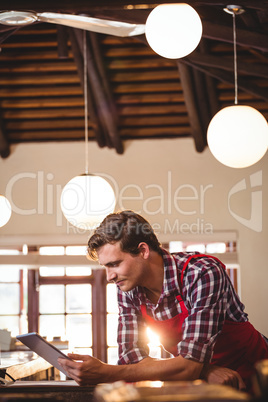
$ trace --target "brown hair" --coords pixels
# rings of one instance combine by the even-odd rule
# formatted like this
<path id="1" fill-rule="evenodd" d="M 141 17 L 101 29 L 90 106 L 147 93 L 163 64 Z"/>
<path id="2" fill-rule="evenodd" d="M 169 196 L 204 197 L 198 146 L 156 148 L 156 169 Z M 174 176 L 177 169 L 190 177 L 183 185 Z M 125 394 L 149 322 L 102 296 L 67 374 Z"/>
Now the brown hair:
<path id="1" fill-rule="evenodd" d="M 96 229 L 88 242 L 88 254 L 91 259 L 97 260 L 97 250 L 106 244 L 112 244 L 120 241 L 121 250 L 129 253 L 135 255 L 139 253 L 138 245 L 142 242 L 147 243 L 150 249 L 155 251 L 161 255 L 161 246 L 149 222 L 141 216 L 130 210 L 109 214 Z"/>

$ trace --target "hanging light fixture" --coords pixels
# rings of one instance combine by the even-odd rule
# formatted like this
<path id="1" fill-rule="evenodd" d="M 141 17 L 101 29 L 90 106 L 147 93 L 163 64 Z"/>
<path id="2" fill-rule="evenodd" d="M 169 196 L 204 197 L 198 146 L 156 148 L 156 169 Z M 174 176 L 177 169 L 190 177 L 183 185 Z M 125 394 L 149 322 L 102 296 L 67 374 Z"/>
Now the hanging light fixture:
<path id="1" fill-rule="evenodd" d="M 189 5 L 185 3 L 178 3 L 176 4 L 165 4 L 159 5 L 152 10 L 147 19 L 145 27 L 145 32 L 146 38 L 150 46 L 156 53 L 165 58 L 174 59 L 181 58 L 191 53 L 198 45 L 201 39 L 202 33 L 202 22 L 197 12 Z"/>
<path id="2" fill-rule="evenodd" d="M 230 5 L 223 10 L 233 15 L 233 32 L 234 54 L 234 73 L 235 95 L 234 105 L 226 107 L 217 113 L 212 119 L 209 125 L 207 133 L 207 139 L 210 150 L 216 159 L 223 164 L 229 167 L 236 168 L 242 168 L 250 166 L 256 163 L 263 157 L 267 150 L 268 144 L 268 125 L 266 120 L 262 114 L 257 110 L 250 106 L 242 105 L 238 105 L 237 64 L 236 37 L 236 23 L 235 19 L 236 15 L 240 14 L 245 11 L 239 6 Z"/>
<path id="3" fill-rule="evenodd" d="M 88 163 L 88 125 L 87 80 L 87 53 L 86 32 L 84 31 L 83 49 L 84 57 L 84 96 L 85 130 L 85 174 L 80 175 L 75 177 L 68 182 L 63 189 L 61 196 L 61 209 L 66 219 L 73 225 L 81 229 L 90 230 L 98 226 L 105 217 L 110 213 L 114 211 L 115 205 L 115 194 L 110 184 L 103 178 L 97 175 L 89 174 Z"/>
<path id="4" fill-rule="evenodd" d="M 11 216 L 12 212 L 11 206 L 10 203 L 6 197 L 2 195 L 0 195 L 0 227 L 2 227 L 7 224 Z"/>

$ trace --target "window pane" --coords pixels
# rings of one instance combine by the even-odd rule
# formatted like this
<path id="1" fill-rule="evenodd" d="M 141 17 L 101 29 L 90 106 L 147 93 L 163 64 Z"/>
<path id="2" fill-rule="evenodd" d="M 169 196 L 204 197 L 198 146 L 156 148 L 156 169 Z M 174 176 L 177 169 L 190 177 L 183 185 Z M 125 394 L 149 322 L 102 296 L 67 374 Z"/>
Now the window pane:
<path id="1" fill-rule="evenodd" d="M 108 314 L 107 317 L 107 345 L 110 346 L 117 346 L 117 335 L 118 319 L 118 315 L 116 314 Z"/>
<path id="2" fill-rule="evenodd" d="M 171 253 L 182 252 L 183 250 L 183 243 L 180 241 L 173 241 L 169 242 L 169 252 Z"/>
<path id="3" fill-rule="evenodd" d="M 187 251 L 191 252 L 192 250 L 193 252 L 196 251 L 201 253 L 205 253 L 205 248 L 206 248 L 204 244 L 190 244 L 192 245 L 187 245 L 186 250 Z"/>
<path id="4" fill-rule="evenodd" d="M 50 313 L 56 314 L 57 313 L 64 313 L 65 311 L 64 294 L 65 294 L 64 290 L 64 285 L 42 285 L 41 287 L 40 285 L 39 296 L 39 310 L 41 314 Z"/>
<path id="5" fill-rule="evenodd" d="M 0 314 L 6 314 L 4 315 L 15 314 L 19 314 L 20 310 L 19 305 L 19 284 L 0 284 Z"/>
<path id="6" fill-rule="evenodd" d="M 47 337 L 49 341 L 53 339 L 53 337 L 60 337 L 65 338 L 65 316 L 63 315 L 41 315 L 39 318 L 39 331 L 42 336 L 46 336 Z"/>
<path id="7" fill-rule="evenodd" d="M 71 351 L 73 351 L 75 353 L 86 355 L 93 356 L 93 352 L 92 348 L 81 348 L 76 346 L 75 349 L 71 349 Z"/>
<path id="8" fill-rule="evenodd" d="M 20 253 L 20 251 L 15 249 L 1 249 L 0 247 L 0 255 L 19 255 Z"/>
<path id="9" fill-rule="evenodd" d="M 65 251 L 64 246 L 44 246 L 39 248 L 39 254 L 42 255 L 64 255 L 65 253 Z"/>
<path id="10" fill-rule="evenodd" d="M 107 354 L 108 364 L 112 364 L 116 365 L 118 361 L 118 348 L 116 347 L 109 347 L 107 351 Z"/>
<path id="11" fill-rule="evenodd" d="M 0 270 L 0 282 L 19 282 L 19 273 L 20 269 L 15 267 L 10 267 L 6 266 L 8 267 L 1 267 Z"/>
<path id="12" fill-rule="evenodd" d="M 69 276 L 89 276 L 93 273 L 92 272 L 91 268 L 85 267 L 69 267 L 67 268 L 66 269 L 66 275 Z"/>
<path id="13" fill-rule="evenodd" d="M 2 329 L 6 329 L 9 331 L 11 331 L 11 336 L 14 337 L 19 334 L 19 316 L 0 316 L 0 328 Z"/>
<path id="14" fill-rule="evenodd" d="M 67 313 L 89 313 L 92 311 L 91 308 L 91 285 L 89 284 L 82 284 L 78 285 L 67 285 L 66 288 L 66 309 Z"/>
<path id="15" fill-rule="evenodd" d="M 88 347 L 92 346 L 92 319 L 90 314 L 86 315 L 68 315 L 66 318 L 66 337 L 69 341 L 69 347 L 70 349 L 78 347 Z"/>
<path id="16" fill-rule="evenodd" d="M 224 243 L 211 243 L 206 245 L 206 252 L 209 253 L 213 254 L 214 253 L 225 253 L 226 251 L 226 244 Z"/>
<path id="17" fill-rule="evenodd" d="M 106 308 L 108 313 L 118 313 L 117 293 L 117 288 L 115 284 L 108 284 L 106 287 Z"/>
<path id="18" fill-rule="evenodd" d="M 67 246 L 66 249 L 66 255 L 87 255 L 87 246 Z"/>
<path id="19" fill-rule="evenodd" d="M 64 267 L 60 267 L 54 266 L 56 267 L 50 266 L 51 267 L 46 267 L 42 266 L 44 267 L 40 267 L 39 273 L 40 271 L 40 276 L 48 277 L 49 276 L 64 276 L 65 272 L 65 268 Z"/>

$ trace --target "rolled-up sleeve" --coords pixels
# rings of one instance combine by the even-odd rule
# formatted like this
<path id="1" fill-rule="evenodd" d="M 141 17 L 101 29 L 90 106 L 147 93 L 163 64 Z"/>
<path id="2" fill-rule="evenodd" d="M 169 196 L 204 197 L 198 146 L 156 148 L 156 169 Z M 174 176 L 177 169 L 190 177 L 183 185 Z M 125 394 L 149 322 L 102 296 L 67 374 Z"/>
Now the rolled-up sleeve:
<path id="1" fill-rule="evenodd" d="M 146 327 L 141 315 L 140 311 L 136 308 L 128 294 L 118 290 L 118 304 L 119 310 L 118 333 L 119 359 L 117 364 L 129 364 L 136 363 L 148 356 L 149 350 L 147 343 L 146 331 Z"/>
<path id="2" fill-rule="evenodd" d="M 192 359 L 201 362 L 208 362 L 211 360 L 216 339 L 222 328 L 225 319 L 226 307 L 228 300 L 227 282 L 225 273 L 223 272 L 223 268 L 211 259 L 202 260 L 203 267 L 198 263 L 194 263 L 198 269 L 190 270 L 185 279 L 185 287 L 187 293 L 184 298 L 186 306 L 188 310 L 188 316 L 185 320 L 183 326 L 183 339 L 178 345 L 178 353 L 184 357 Z"/>

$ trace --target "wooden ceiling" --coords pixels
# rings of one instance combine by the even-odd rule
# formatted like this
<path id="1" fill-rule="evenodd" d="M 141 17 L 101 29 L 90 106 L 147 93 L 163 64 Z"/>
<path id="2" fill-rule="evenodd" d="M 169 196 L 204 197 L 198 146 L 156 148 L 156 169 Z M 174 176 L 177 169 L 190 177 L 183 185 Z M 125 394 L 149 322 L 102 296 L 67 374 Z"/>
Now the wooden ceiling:
<path id="1" fill-rule="evenodd" d="M 223 107 L 234 103 L 234 93 L 232 17 L 223 11 L 227 3 L 207 1 L 188 1 L 200 15 L 203 26 L 203 35 L 199 46 L 193 53 L 183 59 L 171 60 L 160 57 L 149 48 L 144 35 L 127 38 L 120 38 L 103 34 L 87 33 L 88 53 L 88 91 L 89 139 L 97 142 L 99 146 L 113 148 L 119 153 L 124 153 L 124 139 L 193 137 L 196 150 L 201 153 L 206 146 L 206 133 L 209 122 L 216 112 Z M 10 154 L 10 144 L 28 142 L 84 140 L 83 55 L 83 31 L 47 23 L 35 23 L 19 29 L 0 25 L 0 155 L 4 158 Z M 235 1 L 247 11 L 236 17 L 237 33 L 239 103 L 254 106 L 268 119 L 268 1 Z M 4 10 L 28 10 L 70 13 L 142 24 L 156 3 L 152 1 L 143 2 L 107 1 L 98 0 L 92 1 L 24 1 L 22 6 L 20 1 L 9 0 Z M 174 3 L 174 1 L 163 1 L 160 3 Z"/>

